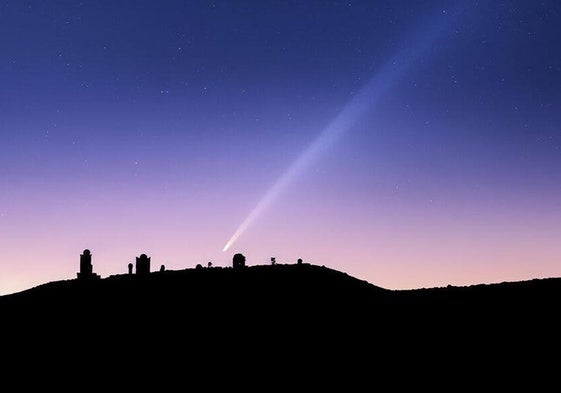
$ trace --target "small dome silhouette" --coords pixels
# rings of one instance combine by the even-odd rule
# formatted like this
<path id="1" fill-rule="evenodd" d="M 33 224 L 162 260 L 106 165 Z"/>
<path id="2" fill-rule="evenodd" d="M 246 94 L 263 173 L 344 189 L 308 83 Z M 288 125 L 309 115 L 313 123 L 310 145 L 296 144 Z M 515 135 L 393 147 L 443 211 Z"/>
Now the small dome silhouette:
<path id="1" fill-rule="evenodd" d="M 142 254 L 141 253 L 140 258 L 145 259 L 147 258 L 147 255 L 146 254 Z"/>
<path id="2" fill-rule="evenodd" d="M 85 249 L 83 252 L 84 255 L 90 255 L 91 253 L 89 249 Z"/>

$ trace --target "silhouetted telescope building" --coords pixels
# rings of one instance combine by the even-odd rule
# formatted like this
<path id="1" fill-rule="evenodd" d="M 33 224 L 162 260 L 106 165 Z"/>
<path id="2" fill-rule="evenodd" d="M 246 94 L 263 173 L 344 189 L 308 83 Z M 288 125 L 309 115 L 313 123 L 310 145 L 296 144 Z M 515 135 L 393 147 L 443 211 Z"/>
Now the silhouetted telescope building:
<path id="1" fill-rule="evenodd" d="M 238 253 L 233 256 L 233 268 L 241 268 L 245 267 L 245 263 L 246 259 L 244 255 L 240 253 Z"/>
<path id="2" fill-rule="evenodd" d="M 93 267 L 91 261 L 91 251 L 86 248 L 80 256 L 80 272 L 77 273 L 77 278 L 82 280 L 89 279 L 97 279 L 101 277 L 97 274 L 93 273 Z"/>
<path id="3" fill-rule="evenodd" d="M 141 275 L 150 273 L 150 262 L 151 258 L 150 258 L 145 254 L 141 254 L 140 257 L 136 257 L 136 274 L 140 274 Z"/>

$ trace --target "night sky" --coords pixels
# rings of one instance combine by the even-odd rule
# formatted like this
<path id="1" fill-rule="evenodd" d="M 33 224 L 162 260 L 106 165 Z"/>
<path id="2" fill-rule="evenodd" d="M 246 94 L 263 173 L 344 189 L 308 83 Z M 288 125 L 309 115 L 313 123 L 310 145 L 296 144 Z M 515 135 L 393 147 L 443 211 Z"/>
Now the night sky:
<path id="1" fill-rule="evenodd" d="M 0 294 L 11 293 L 50 281 L 77 277 L 80 252 L 89 247 L 95 272 L 104 276 L 126 273 L 128 263 L 143 252 L 152 257 L 152 268 L 183 269 L 211 261 L 216 266 L 230 266 L 233 253 L 243 252 L 249 265 L 268 264 L 273 255 L 279 263 L 307 262 L 330 267 L 389 289 L 473 284 L 561 276 L 561 2 L 552 1 L 50 1 L 0 0 Z M 257 206 L 262 206 L 226 252 L 221 250 Z"/>

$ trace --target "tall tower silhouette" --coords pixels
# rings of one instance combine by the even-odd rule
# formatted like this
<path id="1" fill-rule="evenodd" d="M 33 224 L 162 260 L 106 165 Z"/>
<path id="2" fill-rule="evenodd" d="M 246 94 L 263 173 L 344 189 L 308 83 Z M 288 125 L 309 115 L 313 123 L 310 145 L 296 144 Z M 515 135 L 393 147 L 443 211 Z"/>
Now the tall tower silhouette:
<path id="1" fill-rule="evenodd" d="M 85 249 L 80 256 L 80 272 L 77 273 L 77 279 L 92 279 L 99 278 L 99 275 L 93 273 L 93 266 L 91 262 L 91 257 L 92 257 L 91 253 L 89 249 Z"/>

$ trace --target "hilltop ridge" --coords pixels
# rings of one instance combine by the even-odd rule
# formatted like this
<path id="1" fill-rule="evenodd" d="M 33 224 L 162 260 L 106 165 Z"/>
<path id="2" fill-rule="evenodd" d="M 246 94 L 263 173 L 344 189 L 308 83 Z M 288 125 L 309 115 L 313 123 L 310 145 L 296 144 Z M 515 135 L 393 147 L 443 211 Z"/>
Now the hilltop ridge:
<path id="1" fill-rule="evenodd" d="M 149 356 L 160 359 L 170 359 L 180 353 L 212 363 L 218 353 L 221 361 L 238 362 L 237 355 L 250 356 L 257 362 L 278 362 L 280 357 L 298 357 L 298 364 L 325 363 L 360 366 L 359 358 L 376 355 L 374 363 L 411 361 L 421 354 L 448 354 L 439 362 L 465 362 L 466 355 L 478 356 L 489 351 L 505 361 L 514 346 L 529 353 L 537 353 L 558 341 L 557 311 L 561 302 L 561 279 L 556 278 L 464 287 L 447 287 L 402 291 L 388 290 L 327 267 L 303 263 L 249 266 L 238 268 L 228 267 L 198 268 L 154 272 L 142 275 L 128 274 L 89 280 L 74 279 L 48 283 L 17 293 L 0 297 L 4 336 L 19 338 L 19 345 L 34 351 L 65 353 L 73 360 L 118 353 L 119 362 L 133 364 Z M 405 366 L 412 370 L 420 365 L 414 362 Z"/>

